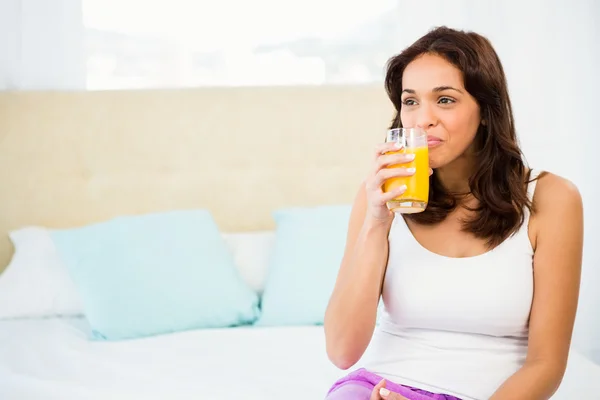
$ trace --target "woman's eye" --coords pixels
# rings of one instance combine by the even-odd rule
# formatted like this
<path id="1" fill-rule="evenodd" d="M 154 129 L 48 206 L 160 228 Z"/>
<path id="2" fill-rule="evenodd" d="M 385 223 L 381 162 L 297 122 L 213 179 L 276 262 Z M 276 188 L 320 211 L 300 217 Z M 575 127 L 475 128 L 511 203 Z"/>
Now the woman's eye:
<path id="1" fill-rule="evenodd" d="M 452 99 L 447 97 L 443 97 L 439 99 L 439 102 L 442 104 L 450 104 L 455 102 L 454 99 Z"/>
<path id="2" fill-rule="evenodd" d="M 405 99 L 402 103 L 407 106 L 411 106 L 416 104 L 416 102 L 412 99 Z"/>

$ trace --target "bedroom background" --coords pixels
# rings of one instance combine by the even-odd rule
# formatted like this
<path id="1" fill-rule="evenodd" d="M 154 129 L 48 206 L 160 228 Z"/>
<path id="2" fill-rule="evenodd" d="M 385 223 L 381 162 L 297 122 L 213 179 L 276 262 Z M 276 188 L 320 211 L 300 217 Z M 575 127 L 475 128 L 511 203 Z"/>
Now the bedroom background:
<path id="1" fill-rule="evenodd" d="M 600 88 L 600 3 L 593 0 L 495 1 L 482 2 L 477 0 L 415 2 L 386 0 L 360 1 L 310 1 L 176 0 L 147 2 L 136 0 L 1 0 L 0 5 L 0 91 L 92 91 L 206 87 L 226 87 L 231 90 L 258 90 L 262 86 L 360 87 L 381 87 L 385 61 L 433 26 L 442 25 L 478 31 L 491 40 L 504 63 L 511 93 L 518 132 L 525 155 L 532 166 L 560 174 L 575 182 L 583 195 L 585 210 L 585 245 L 581 297 L 574 338 L 575 347 L 600 364 L 600 250 L 596 244 L 600 242 L 600 194 L 596 187 L 600 178 L 597 96 Z"/>

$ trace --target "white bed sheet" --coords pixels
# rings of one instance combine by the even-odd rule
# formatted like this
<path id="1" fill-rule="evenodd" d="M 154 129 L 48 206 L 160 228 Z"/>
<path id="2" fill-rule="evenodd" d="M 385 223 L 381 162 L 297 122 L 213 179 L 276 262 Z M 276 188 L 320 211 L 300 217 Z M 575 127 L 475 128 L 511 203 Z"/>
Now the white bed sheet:
<path id="1" fill-rule="evenodd" d="M 75 319 L 48 319 L 42 320 L 0 321 L 0 400 L 41 399 L 193 399 L 197 400 L 228 399 L 258 400 L 281 399 L 323 399 L 329 386 L 344 372 L 336 369 L 326 358 L 322 327 L 260 328 L 236 328 L 192 331 L 119 342 L 90 342 L 86 336 L 88 329 L 84 321 Z"/>
<path id="2" fill-rule="evenodd" d="M 39 399 L 83 400 L 108 399 L 196 399 L 207 400 L 220 399 L 267 400 L 323 399 L 328 387 L 345 372 L 337 369 L 326 358 L 322 327 L 238 328 L 193 331 L 120 342 L 92 342 L 87 339 L 88 326 L 83 319 L 54 319 L 0 321 L 0 400 Z M 600 399 L 600 367 L 572 351 L 567 372 L 561 387 L 552 400 Z"/>

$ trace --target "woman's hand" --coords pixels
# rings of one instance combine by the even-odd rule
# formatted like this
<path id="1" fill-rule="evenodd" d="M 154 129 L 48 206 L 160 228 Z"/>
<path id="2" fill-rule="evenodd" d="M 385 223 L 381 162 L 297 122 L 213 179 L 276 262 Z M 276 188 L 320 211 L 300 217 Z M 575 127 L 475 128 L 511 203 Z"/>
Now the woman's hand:
<path id="1" fill-rule="evenodd" d="M 414 175 L 415 171 L 414 169 L 402 167 L 388 168 L 391 166 L 409 163 L 414 160 L 415 155 L 399 153 L 391 154 L 385 154 L 391 152 L 397 152 L 401 150 L 396 143 L 390 142 L 377 145 L 374 152 L 374 166 L 369 176 L 366 181 L 365 186 L 367 201 L 367 211 L 366 218 L 370 218 L 375 221 L 390 221 L 393 217 L 393 212 L 388 209 L 387 202 L 397 197 L 406 191 L 406 186 L 402 186 L 387 193 L 384 193 L 382 187 L 386 180 L 395 177 L 406 177 Z M 432 172 L 430 168 L 430 176 Z"/>
<path id="2" fill-rule="evenodd" d="M 385 388 L 385 380 L 382 380 L 375 386 L 371 394 L 370 399 L 371 400 L 408 400 L 407 398 L 399 394 L 392 392 Z"/>

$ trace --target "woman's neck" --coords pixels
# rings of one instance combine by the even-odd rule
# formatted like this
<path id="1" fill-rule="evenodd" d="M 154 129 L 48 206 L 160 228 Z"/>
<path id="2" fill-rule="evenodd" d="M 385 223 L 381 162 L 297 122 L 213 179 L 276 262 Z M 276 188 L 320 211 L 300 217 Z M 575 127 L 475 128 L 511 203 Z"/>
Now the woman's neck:
<path id="1" fill-rule="evenodd" d="M 440 182 L 451 194 L 458 195 L 465 195 L 470 193 L 469 179 L 473 171 L 473 164 L 472 160 L 465 157 L 460 157 L 460 158 L 443 167 L 436 169 L 436 175 Z"/>

